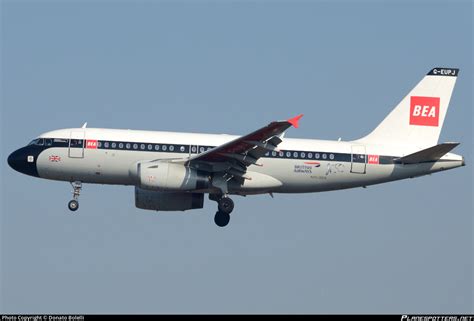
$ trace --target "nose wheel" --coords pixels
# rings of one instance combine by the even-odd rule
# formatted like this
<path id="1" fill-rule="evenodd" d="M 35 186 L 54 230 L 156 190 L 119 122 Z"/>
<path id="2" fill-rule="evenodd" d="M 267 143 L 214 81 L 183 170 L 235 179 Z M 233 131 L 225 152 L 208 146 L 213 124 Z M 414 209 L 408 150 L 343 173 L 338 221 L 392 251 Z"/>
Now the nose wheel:
<path id="1" fill-rule="evenodd" d="M 71 182 L 71 184 L 73 188 L 73 200 L 69 201 L 68 206 L 69 210 L 74 212 L 78 210 L 79 206 L 78 198 L 79 198 L 82 187 L 82 183 L 79 181 L 73 181 L 75 182 Z"/>
<path id="2" fill-rule="evenodd" d="M 230 220 L 230 215 L 234 208 L 234 202 L 226 195 L 219 197 L 215 195 L 210 195 L 210 199 L 217 202 L 218 204 L 218 210 L 215 215 L 214 220 L 215 224 L 220 227 L 224 227 L 227 226 Z"/>
<path id="3" fill-rule="evenodd" d="M 71 200 L 70 202 L 69 200 L 68 207 L 70 211 L 75 211 L 79 208 L 79 204 L 78 201 L 74 200 Z"/>

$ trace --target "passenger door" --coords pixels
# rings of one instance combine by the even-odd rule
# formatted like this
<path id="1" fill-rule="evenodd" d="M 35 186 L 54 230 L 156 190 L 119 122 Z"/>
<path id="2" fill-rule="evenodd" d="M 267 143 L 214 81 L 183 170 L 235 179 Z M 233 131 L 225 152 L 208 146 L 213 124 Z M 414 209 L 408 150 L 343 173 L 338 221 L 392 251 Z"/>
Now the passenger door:
<path id="1" fill-rule="evenodd" d="M 68 156 L 71 158 L 83 158 L 84 156 L 84 147 L 85 139 L 84 141 L 85 133 L 82 129 L 82 131 L 77 130 L 79 131 L 71 131 L 70 135 Z"/>
<path id="2" fill-rule="evenodd" d="M 365 174 L 366 172 L 366 153 L 365 146 L 363 145 L 353 145 L 351 148 L 352 153 L 351 156 L 351 171 L 352 173 Z"/>

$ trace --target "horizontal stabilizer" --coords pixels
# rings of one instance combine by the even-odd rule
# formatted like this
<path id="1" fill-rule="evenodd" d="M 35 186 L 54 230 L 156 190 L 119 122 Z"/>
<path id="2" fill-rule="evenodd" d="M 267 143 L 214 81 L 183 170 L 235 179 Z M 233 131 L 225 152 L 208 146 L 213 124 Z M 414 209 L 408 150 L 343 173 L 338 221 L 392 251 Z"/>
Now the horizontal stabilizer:
<path id="1" fill-rule="evenodd" d="M 398 163 L 409 164 L 413 164 L 425 162 L 433 162 L 438 160 L 447 153 L 460 144 L 458 143 L 443 143 L 434 146 L 414 153 L 394 160 Z"/>

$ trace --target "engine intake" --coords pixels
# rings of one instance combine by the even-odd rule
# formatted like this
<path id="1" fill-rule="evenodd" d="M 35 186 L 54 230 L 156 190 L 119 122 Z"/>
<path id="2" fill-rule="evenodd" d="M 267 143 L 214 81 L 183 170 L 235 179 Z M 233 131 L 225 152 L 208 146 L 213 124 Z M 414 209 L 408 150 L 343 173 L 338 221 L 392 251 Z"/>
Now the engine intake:
<path id="1" fill-rule="evenodd" d="M 130 173 L 136 182 L 137 186 L 143 189 L 158 191 L 187 191 L 204 190 L 209 188 L 211 184 L 210 179 L 206 174 L 206 172 L 199 171 L 193 168 L 187 167 L 181 164 L 164 161 L 154 161 L 150 162 L 138 162 Z"/>

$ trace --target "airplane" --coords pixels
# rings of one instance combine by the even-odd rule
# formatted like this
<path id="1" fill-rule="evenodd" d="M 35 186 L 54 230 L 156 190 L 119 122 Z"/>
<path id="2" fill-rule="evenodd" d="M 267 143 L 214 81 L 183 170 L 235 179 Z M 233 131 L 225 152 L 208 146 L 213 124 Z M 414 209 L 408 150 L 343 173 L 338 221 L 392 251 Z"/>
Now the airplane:
<path id="1" fill-rule="evenodd" d="M 203 208 L 205 193 L 211 201 L 218 202 L 214 222 L 221 227 L 227 226 L 235 204 L 229 196 L 283 193 L 309 193 L 361 187 L 425 175 L 466 165 L 464 157 L 449 152 L 460 143 L 449 142 L 438 144 L 439 137 L 459 71 L 457 68 L 433 68 L 402 100 L 374 130 L 364 137 L 350 141 L 338 141 L 284 138 L 284 133 L 291 127 L 298 128 L 301 115 L 282 121 L 275 121 L 246 135 L 236 136 L 221 134 L 210 134 L 91 128 L 86 127 L 55 130 L 39 135 L 27 145 L 13 152 L 8 158 L 8 164 L 15 170 L 24 174 L 46 179 L 70 182 L 73 188 L 73 196 L 67 207 L 73 212 L 79 209 L 78 200 L 83 183 L 126 185 L 135 186 L 135 207 L 142 209 L 161 211 L 183 211 Z"/>

